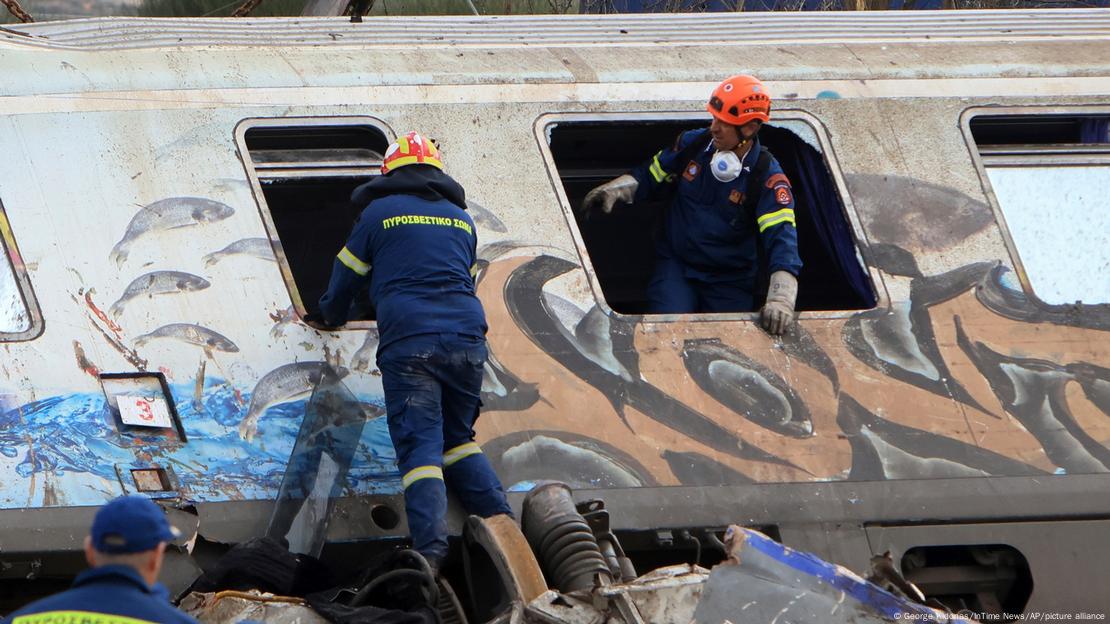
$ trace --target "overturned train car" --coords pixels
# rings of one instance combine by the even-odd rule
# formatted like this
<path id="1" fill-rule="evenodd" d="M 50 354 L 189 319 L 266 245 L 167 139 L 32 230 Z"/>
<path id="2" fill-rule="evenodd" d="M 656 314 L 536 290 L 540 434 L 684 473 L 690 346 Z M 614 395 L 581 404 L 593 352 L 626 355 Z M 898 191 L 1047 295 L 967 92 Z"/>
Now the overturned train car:
<path id="1" fill-rule="evenodd" d="M 1110 226 L 1104 201 L 1110 194 L 1110 10 L 914 13 L 452 19 L 83 20 L 0 29 L 0 343 L 0 567 L 9 606 L 69 574 L 94 507 L 123 492 L 143 492 L 165 502 L 198 538 L 166 571 L 187 578 L 209 544 L 238 542 L 265 532 L 312 390 L 332 372 L 369 417 L 342 481 L 325 548 L 404 536 L 399 480 L 384 422 L 372 308 L 341 331 L 323 333 L 305 325 L 358 209 L 347 202 L 350 189 L 374 174 L 384 148 L 397 134 L 416 128 L 440 142 L 449 172 L 466 186 L 481 245 L 478 289 L 491 324 L 479 440 L 508 487 L 519 493 L 543 478 L 565 480 L 583 496 L 604 498 L 627 551 L 650 563 L 691 559 L 695 541 L 733 522 L 758 527 L 786 544 L 860 571 L 885 550 L 926 593 L 987 612 L 1106 610 L 1107 598 L 1082 580 L 1110 574 L 1105 552 L 1110 525 Z M 773 93 L 773 120 L 760 134 L 793 181 L 803 262 L 798 322 L 782 340 L 763 333 L 754 314 L 644 315 L 653 226 L 665 198 L 580 222 L 574 210 L 588 189 L 649 158 L 684 129 L 707 125 L 704 100 L 722 76 L 757 73 Z"/>

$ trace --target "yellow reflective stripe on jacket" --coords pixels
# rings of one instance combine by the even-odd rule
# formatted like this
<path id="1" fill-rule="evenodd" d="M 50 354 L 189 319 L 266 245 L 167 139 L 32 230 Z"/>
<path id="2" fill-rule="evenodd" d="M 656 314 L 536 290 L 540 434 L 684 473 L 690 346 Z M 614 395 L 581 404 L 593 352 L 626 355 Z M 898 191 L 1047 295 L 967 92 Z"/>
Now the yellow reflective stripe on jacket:
<path id="1" fill-rule="evenodd" d="M 756 222 L 759 226 L 759 231 L 762 232 L 768 228 L 784 222 L 788 222 L 792 225 L 795 225 L 795 217 L 793 209 L 786 208 L 758 217 Z"/>
<path id="2" fill-rule="evenodd" d="M 337 254 L 337 259 L 342 263 L 360 276 L 364 276 L 369 273 L 371 266 L 367 263 L 362 261 L 345 247 Z"/>
<path id="3" fill-rule="evenodd" d="M 81 611 L 51 611 L 18 616 L 12 620 L 12 624 L 155 624 L 150 621 L 118 615 Z"/>
<path id="4" fill-rule="evenodd" d="M 653 157 L 651 165 L 649 167 L 649 171 L 657 183 L 662 183 L 667 179 L 668 175 L 664 170 L 659 160 L 659 156 L 663 153 L 661 151 Z"/>
<path id="5" fill-rule="evenodd" d="M 438 466 L 429 465 L 417 467 L 411 470 L 402 477 L 402 486 L 406 488 L 421 479 L 432 478 L 443 480 L 443 474 L 442 469 Z"/>
<path id="6" fill-rule="evenodd" d="M 482 453 L 480 446 L 474 442 L 469 442 L 453 448 L 446 452 L 443 457 L 444 462 L 444 466 L 450 466 L 468 456 Z"/>
<path id="7" fill-rule="evenodd" d="M 472 277 L 476 277 L 478 272 L 478 267 L 477 263 L 474 263 L 470 268 L 469 272 L 471 276 Z"/>

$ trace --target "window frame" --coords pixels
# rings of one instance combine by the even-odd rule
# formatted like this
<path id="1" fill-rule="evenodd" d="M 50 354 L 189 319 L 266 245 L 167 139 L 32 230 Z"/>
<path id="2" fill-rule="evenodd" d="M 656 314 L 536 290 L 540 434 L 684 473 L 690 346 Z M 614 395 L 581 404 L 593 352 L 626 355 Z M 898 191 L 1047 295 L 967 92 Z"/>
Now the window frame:
<path id="1" fill-rule="evenodd" d="M 555 193 L 598 307 L 608 316 L 645 323 L 746 321 L 759 322 L 759 312 L 732 312 L 669 314 L 625 314 L 612 309 L 606 300 L 598 277 L 578 226 L 574 211 L 566 195 L 550 146 L 549 135 L 551 130 L 560 123 L 576 122 L 703 121 L 708 127 L 709 120 L 704 111 L 636 111 L 630 112 L 552 113 L 541 114 L 533 124 L 534 135 L 541 153 L 551 186 Z M 798 109 L 776 109 L 770 125 L 784 121 L 800 122 L 806 124 L 816 137 L 825 163 L 842 204 L 844 216 L 850 228 L 858 259 L 869 278 L 876 302 L 874 307 L 865 309 L 806 311 L 798 312 L 795 319 L 845 319 L 869 310 L 890 307 L 890 299 L 879 270 L 868 260 L 867 251 L 870 245 L 844 179 L 826 128 L 815 116 Z"/>
<path id="2" fill-rule="evenodd" d="M 18 249 L 12 228 L 2 201 L 0 199 L 0 252 L 5 258 L 11 269 L 19 296 L 29 318 L 29 324 L 26 330 L 19 332 L 0 332 L 0 343 L 24 342 L 34 340 L 43 333 L 45 323 L 26 268 Z"/>
<path id="3" fill-rule="evenodd" d="M 234 140 L 242 162 L 264 226 L 293 306 L 299 318 L 303 319 L 307 312 L 287 258 L 262 187 L 262 178 L 258 174 L 258 167 L 247 148 L 246 135 L 248 131 L 259 127 L 282 128 L 305 127 L 370 126 L 381 132 L 389 144 L 396 140 L 396 133 L 385 121 L 374 117 L 360 116 L 332 116 L 247 118 L 240 121 L 234 129 Z M 332 175 L 313 175 L 307 167 L 302 175 L 292 176 L 305 179 L 325 177 L 354 177 L 360 174 L 357 167 L 337 167 Z M 377 321 L 361 320 L 351 320 L 341 327 L 330 331 L 364 330 L 377 328 Z"/>
<path id="4" fill-rule="evenodd" d="M 1031 282 L 997 196 L 990 181 L 985 160 L 996 159 L 1001 161 L 994 166 L 1031 166 L 1035 163 L 1027 156 L 990 155 L 985 159 L 972 133 L 971 122 L 977 117 L 1021 116 L 1025 117 L 1068 116 L 1110 116 L 1110 106 L 1088 105 L 1053 106 L 1026 105 L 1022 106 L 975 106 L 962 110 L 959 121 L 966 145 L 980 180 L 981 186 L 993 213 L 1023 292 L 1038 301 L 1042 301 Z M 1068 150 L 1063 147 L 1071 144 L 1034 144 L 1038 151 L 1043 152 L 1043 159 L 1034 162 L 1047 166 L 1110 165 L 1110 153 L 1104 148 L 1083 148 Z M 1012 145 L 998 150 L 1027 154 L 1029 150 L 1021 150 L 1022 145 Z M 1082 144 L 1074 144 L 1077 148 Z"/>

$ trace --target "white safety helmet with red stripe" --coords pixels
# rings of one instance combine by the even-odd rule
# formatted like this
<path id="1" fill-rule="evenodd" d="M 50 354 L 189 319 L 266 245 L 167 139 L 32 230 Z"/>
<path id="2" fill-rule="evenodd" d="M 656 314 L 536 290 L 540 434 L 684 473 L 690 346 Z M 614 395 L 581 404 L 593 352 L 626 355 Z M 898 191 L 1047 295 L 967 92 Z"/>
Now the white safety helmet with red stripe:
<path id="1" fill-rule="evenodd" d="M 404 166 L 414 164 L 427 164 L 442 170 L 443 166 L 437 146 L 431 141 L 425 138 L 415 131 L 411 131 L 405 135 L 398 137 L 396 141 L 389 145 L 383 159 L 380 171 L 383 175 Z"/>

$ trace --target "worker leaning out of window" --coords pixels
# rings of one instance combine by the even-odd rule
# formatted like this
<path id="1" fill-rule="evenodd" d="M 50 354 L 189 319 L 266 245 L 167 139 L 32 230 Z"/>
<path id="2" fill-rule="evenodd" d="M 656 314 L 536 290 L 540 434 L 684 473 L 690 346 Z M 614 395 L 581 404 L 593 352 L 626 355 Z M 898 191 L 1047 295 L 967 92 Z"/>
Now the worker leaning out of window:
<path id="1" fill-rule="evenodd" d="M 753 310 L 761 246 L 770 278 L 766 301 L 760 313 L 762 326 L 772 334 L 781 335 L 793 320 L 798 274 L 802 265 L 798 254 L 793 195 L 789 181 L 774 157 L 759 144 L 758 131 L 770 118 L 771 97 L 762 83 L 750 75 L 737 75 L 724 80 L 713 92 L 707 106 L 714 119 L 708 128 L 681 133 L 672 147 L 659 151 L 651 160 L 625 174 L 590 191 L 581 207 L 587 215 L 594 210 L 610 213 L 617 200 L 628 203 L 644 199 L 664 186 L 678 184 L 656 248 L 656 263 L 647 291 L 650 313 L 730 312 Z"/>

